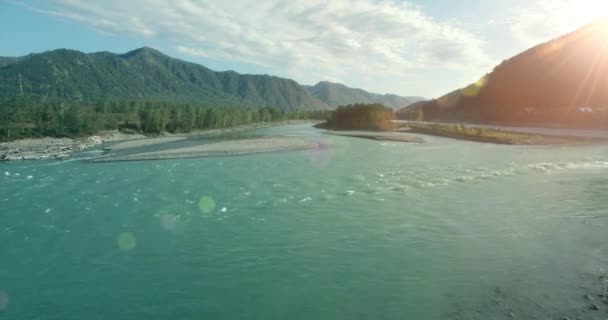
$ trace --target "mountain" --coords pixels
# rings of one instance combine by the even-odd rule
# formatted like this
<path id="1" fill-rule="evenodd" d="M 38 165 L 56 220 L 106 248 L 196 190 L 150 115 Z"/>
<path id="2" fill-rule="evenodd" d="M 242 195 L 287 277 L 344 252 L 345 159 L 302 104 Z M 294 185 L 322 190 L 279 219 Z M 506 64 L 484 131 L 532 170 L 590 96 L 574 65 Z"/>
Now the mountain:
<path id="1" fill-rule="evenodd" d="M 271 106 L 287 111 L 298 109 L 307 110 L 328 108 L 326 104 L 314 98 L 301 86 L 293 80 L 266 75 L 244 75 L 232 71 L 216 72 L 200 65 L 169 57 L 154 49 L 145 47 L 123 54 L 104 52 L 87 54 L 74 50 L 62 49 L 15 58 L 0 58 L 0 96 L 13 96 L 22 89 L 32 99 L 38 100 L 51 99 L 87 101 L 96 101 L 102 99 L 140 99 L 182 101 L 196 102 L 210 105 L 256 107 Z"/>
<path id="2" fill-rule="evenodd" d="M 421 109 L 425 121 L 462 121 L 487 123 L 523 124 L 592 127 L 607 127 L 608 121 L 608 20 L 600 20 L 574 32 L 532 48 L 512 58 L 505 61 L 476 83 L 450 93 L 437 99 L 422 103 L 416 103 L 400 111 L 401 118 L 413 118 Z"/>
<path id="3" fill-rule="evenodd" d="M 333 108 L 340 106 L 358 103 L 379 103 L 394 109 L 402 108 L 420 100 L 424 100 L 424 98 L 418 97 L 406 97 L 390 94 L 383 94 L 370 93 L 361 89 L 350 88 L 342 84 L 333 83 L 325 81 L 323 81 L 313 86 L 305 86 L 306 90 L 314 97 Z"/>
<path id="4" fill-rule="evenodd" d="M 21 57 L 0 57 L 0 67 L 4 67 L 17 62 L 21 59 L 23 58 Z"/>

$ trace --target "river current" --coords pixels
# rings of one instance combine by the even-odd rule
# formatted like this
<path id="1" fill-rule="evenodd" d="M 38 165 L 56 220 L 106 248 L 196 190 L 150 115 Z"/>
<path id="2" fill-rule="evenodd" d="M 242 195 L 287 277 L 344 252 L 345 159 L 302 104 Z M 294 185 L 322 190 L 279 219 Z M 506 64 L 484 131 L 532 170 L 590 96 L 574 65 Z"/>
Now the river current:
<path id="1" fill-rule="evenodd" d="M 577 319 L 606 319 L 608 304 L 601 302 L 608 267 L 608 145 L 553 146 L 506 146 L 459 141 L 427 136 L 423 144 L 383 142 L 328 135 L 305 124 L 259 129 L 244 135 L 305 137 L 320 142 L 321 147 L 315 150 L 194 159 L 133 162 L 91 163 L 86 158 L 99 155 L 101 149 L 87 150 L 70 160 L 0 163 L 0 319 L 335 319 Z"/>

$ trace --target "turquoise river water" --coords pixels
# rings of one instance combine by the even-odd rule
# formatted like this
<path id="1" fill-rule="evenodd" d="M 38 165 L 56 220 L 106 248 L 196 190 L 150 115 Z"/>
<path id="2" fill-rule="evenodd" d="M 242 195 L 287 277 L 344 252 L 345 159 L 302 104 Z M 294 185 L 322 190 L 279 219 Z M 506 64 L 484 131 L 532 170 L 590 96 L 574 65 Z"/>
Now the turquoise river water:
<path id="1" fill-rule="evenodd" d="M 608 271 L 608 146 L 504 146 L 467 142 L 425 136 L 425 144 L 392 143 L 326 135 L 306 124 L 261 129 L 247 134 L 303 136 L 321 142 L 321 149 L 230 157 L 136 162 L 92 163 L 81 159 L 99 154 L 99 150 L 87 150 L 72 160 L 0 163 L 0 319 L 269 319 L 563 319 L 606 319 L 608 307 L 599 296 L 607 285 L 603 277 Z"/>

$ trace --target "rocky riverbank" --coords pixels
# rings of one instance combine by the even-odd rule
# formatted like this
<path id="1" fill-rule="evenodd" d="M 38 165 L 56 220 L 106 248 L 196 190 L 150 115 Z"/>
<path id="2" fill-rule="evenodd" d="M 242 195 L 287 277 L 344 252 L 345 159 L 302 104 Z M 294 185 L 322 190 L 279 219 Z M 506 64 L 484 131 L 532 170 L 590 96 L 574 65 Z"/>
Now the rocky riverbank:
<path id="1" fill-rule="evenodd" d="M 65 159 L 70 157 L 72 153 L 87 149 L 106 142 L 146 138 L 140 134 L 126 134 L 115 131 L 106 131 L 90 137 L 77 139 L 67 138 L 55 138 L 49 137 L 30 139 L 25 139 L 0 143 L 0 161 L 33 160 L 56 159 Z"/>
<path id="2" fill-rule="evenodd" d="M 149 137 L 142 134 L 128 134 L 120 132 L 116 130 L 101 132 L 97 135 L 89 137 L 76 139 L 68 138 L 57 138 L 49 137 L 17 140 L 9 142 L 4 142 L 0 143 L 0 161 L 34 160 L 55 159 L 64 159 L 69 158 L 72 154 L 95 146 L 103 143 L 117 141 L 127 141 L 107 147 L 111 150 L 116 150 L 135 147 L 182 140 L 189 137 L 206 136 L 211 136 L 275 126 L 291 124 L 314 123 L 317 121 L 305 120 L 290 120 L 268 123 L 262 123 L 247 125 L 231 128 L 218 129 L 195 131 L 188 133 L 164 133 L 159 137 Z"/>

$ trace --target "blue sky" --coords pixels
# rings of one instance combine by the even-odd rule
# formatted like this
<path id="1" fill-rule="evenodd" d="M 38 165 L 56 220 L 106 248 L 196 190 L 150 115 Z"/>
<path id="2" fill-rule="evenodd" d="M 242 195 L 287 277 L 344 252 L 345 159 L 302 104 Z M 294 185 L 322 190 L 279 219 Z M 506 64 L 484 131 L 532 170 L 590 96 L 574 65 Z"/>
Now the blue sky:
<path id="1" fill-rule="evenodd" d="M 0 56 L 16 56 L 59 48 L 70 48 L 87 52 L 108 51 L 122 53 L 143 46 L 154 47 L 172 56 L 199 63 L 216 70 L 233 70 L 243 73 L 263 73 L 292 78 L 303 84 L 313 84 L 322 80 L 334 81 L 375 92 L 435 97 L 475 81 L 503 60 L 536 44 L 574 30 L 608 13 L 608 1 L 604 0 L 462 0 L 458 1 L 444 0 L 379 1 L 373 0 L 199 0 L 47 0 L 0 0 Z"/>

